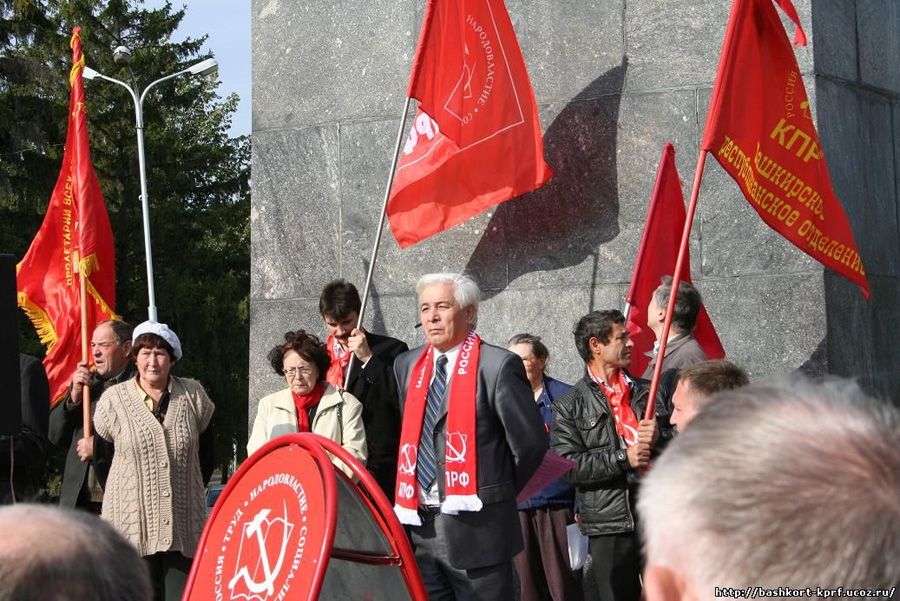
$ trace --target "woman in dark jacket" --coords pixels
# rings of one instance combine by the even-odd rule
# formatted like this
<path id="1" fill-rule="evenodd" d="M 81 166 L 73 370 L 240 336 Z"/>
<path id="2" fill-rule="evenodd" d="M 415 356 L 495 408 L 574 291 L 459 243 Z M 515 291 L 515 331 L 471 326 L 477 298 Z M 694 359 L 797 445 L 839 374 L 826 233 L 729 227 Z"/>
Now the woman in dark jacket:
<path id="1" fill-rule="evenodd" d="M 582 576 L 581 570 L 570 570 L 566 527 L 573 522 L 574 489 L 560 478 L 519 505 L 519 517 L 525 548 L 513 559 L 519 579 L 522 601 L 555 601 L 583 599 Z M 539 409 L 543 418 L 548 438 L 552 419 L 551 405 L 554 401 L 571 387 L 546 375 L 546 367 L 550 353 L 539 337 L 529 334 L 517 334 L 509 340 L 508 349 L 521 357 Z"/>

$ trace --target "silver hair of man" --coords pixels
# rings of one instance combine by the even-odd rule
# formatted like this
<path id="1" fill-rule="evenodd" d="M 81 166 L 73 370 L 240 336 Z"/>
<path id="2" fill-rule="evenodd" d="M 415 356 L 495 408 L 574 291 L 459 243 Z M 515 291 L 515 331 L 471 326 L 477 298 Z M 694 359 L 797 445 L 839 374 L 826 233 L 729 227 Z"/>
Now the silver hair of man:
<path id="1" fill-rule="evenodd" d="M 714 599 L 714 587 L 760 587 L 885 588 L 900 582 L 900 409 L 868 397 L 851 381 L 837 379 L 814 383 L 805 380 L 753 385 L 718 394 L 665 451 L 643 483 L 638 504 L 649 566 L 663 566 L 680 575 L 700 600 Z"/>
<path id="2" fill-rule="evenodd" d="M 475 311 L 470 325 L 474 329 L 477 325 L 477 316 L 481 293 L 477 283 L 468 275 L 456 273 L 432 273 L 420 277 L 416 285 L 416 293 L 420 296 L 424 289 L 435 284 L 448 284 L 454 286 L 454 298 L 462 309 L 473 305 Z"/>
<path id="3" fill-rule="evenodd" d="M 137 550 L 108 523 L 85 511 L 33 504 L 19 504 L 0 508 L 0 601 L 151 601 L 152 593 L 148 571 Z"/>

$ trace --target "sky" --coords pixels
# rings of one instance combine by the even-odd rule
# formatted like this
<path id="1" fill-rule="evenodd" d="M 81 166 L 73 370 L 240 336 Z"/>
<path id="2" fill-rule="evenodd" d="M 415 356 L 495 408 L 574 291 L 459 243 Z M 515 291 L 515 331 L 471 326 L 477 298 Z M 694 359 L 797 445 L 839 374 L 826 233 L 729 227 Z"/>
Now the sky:
<path id="1" fill-rule="evenodd" d="M 240 101 L 232 123 L 231 136 L 251 134 L 251 50 L 250 33 L 251 23 L 250 0 L 172 0 L 173 9 L 186 8 L 185 16 L 173 37 L 177 42 L 187 37 L 198 38 L 204 35 L 209 35 L 203 49 L 212 51 L 219 64 L 218 76 L 221 82 L 217 93 L 224 98 L 234 91 L 239 95 Z M 159 8 L 166 4 L 166 0 L 145 0 L 144 5 L 149 8 Z"/>

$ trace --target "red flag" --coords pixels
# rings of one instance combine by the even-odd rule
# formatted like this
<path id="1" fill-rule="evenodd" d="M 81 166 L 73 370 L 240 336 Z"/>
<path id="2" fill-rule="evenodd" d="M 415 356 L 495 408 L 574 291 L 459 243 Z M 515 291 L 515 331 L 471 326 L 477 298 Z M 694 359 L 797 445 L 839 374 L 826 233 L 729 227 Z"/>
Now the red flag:
<path id="1" fill-rule="evenodd" d="M 772 0 L 735 0 L 725 38 L 702 146 L 713 154 L 721 165 L 736 181 L 751 205 L 768 225 L 819 262 L 859 285 L 867 300 L 870 294 L 864 268 L 846 216 L 833 190 L 823 152 L 811 114 L 807 95 L 794 53 Z M 804 37 L 791 0 L 776 0 L 798 27 L 798 39 Z"/>
<path id="2" fill-rule="evenodd" d="M 18 303 L 33 322 L 42 341 L 49 348 L 44 362 L 50 384 L 52 404 L 56 402 L 65 392 L 81 355 L 81 325 L 79 277 L 74 268 L 75 252 L 79 255 L 79 264 L 88 278 L 88 324 L 91 330 L 103 319 L 118 318 L 114 312 L 115 296 L 114 251 L 112 232 L 96 175 L 91 166 L 82 77 L 84 65 L 79 30 L 76 26 L 70 44 L 73 51 L 73 66 L 70 73 L 71 95 L 67 137 L 61 170 L 43 222 L 23 260 L 17 266 Z"/>
<path id="3" fill-rule="evenodd" d="M 667 143 L 664 149 L 639 251 L 626 301 L 630 306 L 627 325 L 634 346 L 630 371 L 637 375 L 642 375 L 651 359 L 645 353 L 652 351 L 656 339 L 654 334 L 647 324 L 647 312 L 653 293 L 660 286 L 662 276 L 673 274 L 686 218 L 684 201 L 675 162 L 675 151 L 672 143 Z M 693 335 L 710 360 L 724 358 L 725 352 L 705 307 L 701 307 Z M 691 283 L 689 251 L 687 249 L 680 279 Z"/>
<path id="4" fill-rule="evenodd" d="M 387 209 L 392 231 L 401 247 L 407 247 L 470 218 L 492 206 L 542 186 L 553 174 L 544 161 L 542 136 L 534 96 L 523 59 L 503 0 L 428 0 L 407 96 L 418 99 L 419 107 L 400 158 Z"/>

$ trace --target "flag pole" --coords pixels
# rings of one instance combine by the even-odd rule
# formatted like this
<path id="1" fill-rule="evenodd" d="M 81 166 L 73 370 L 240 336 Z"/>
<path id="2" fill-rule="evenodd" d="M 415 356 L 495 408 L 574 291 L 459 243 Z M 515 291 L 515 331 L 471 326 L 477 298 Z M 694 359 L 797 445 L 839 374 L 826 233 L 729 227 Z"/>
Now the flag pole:
<path id="1" fill-rule="evenodd" d="M 80 293 L 81 337 L 82 361 L 87 363 L 89 359 L 88 326 L 86 279 L 83 268 L 80 264 L 80 257 L 77 251 L 74 254 L 74 270 L 79 275 Z M 83 397 L 82 404 L 84 437 L 91 437 L 90 394 L 90 389 L 88 383 L 83 386 Z"/>
<path id="2" fill-rule="evenodd" d="M 393 182 L 405 131 L 405 126 L 411 102 L 411 97 L 407 96 L 405 102 L 395 147 L 383 200 L 380 217 L 378 222 L 372 254 L 364 287 L 356 329 L 361 329 L 363 322 L 374 271 L 380 245 L 389 197 Z M 344 378 L 344 389 L 348 387 L 350 374 L 354 362 L 355 356 L 352 352 Z"/>
<path id="3" fill-rule="evenodd" d="M 660 191 L 663 171 L 667 155 L 673 147 L 670 141 L 664 147 L 658 170 L 656 181 L 653 190 L 645 224 L 634 267 L 629 289 L 627 294 L 624 315 L 626 323 L 634 300 L 634 293 L 639 275 L 639 270 L 648 240 L 651 222 L 654 215 L 659 196 L 661 195 Z"/>
<path id="4" fill-rule="evenodd" d="M 657 354 L 657 358 L 652 376 L 649 399 L 645 413 L 644 419 L 652 419 L 654 415 L 656 394 L 658 390 L 663 361 L 667 344 L 668 334 L 671 326 L 678 287 L 681 280 L 680 276 L 687 251 L 692 223 L 695 211 L 707 153 L 707 149 L 701 149 L 699 156 L 688 209 L 676 264 L 672 279 L 671 290 L 666 312 L 666 316 Z"/>

